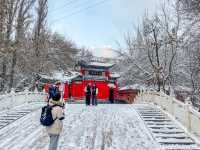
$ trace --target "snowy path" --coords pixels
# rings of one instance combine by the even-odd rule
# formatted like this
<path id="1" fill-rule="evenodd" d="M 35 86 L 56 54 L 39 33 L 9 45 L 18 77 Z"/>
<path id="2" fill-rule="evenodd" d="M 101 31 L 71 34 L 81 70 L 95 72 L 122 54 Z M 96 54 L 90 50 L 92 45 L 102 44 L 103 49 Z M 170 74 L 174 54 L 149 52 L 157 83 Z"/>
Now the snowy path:
<path id="1" fill-rule="evenodd" d="M 67 105 L 66 112 L 66 118 L 64 122 L 64 130 L 61 136 L 60 141 L 59 150 L 134 150 L 154 150 L 158 149 L 159 145 L 154 141 L 146 128 L 142 120 L 138 115 L 134 109 L 133 105 L 99 105 L 96 107 L 87 107 L 83 105 L 78 105 Z M 0 150 L 47 150 L 49 140 L 44 128 L 39 125 L 39 120 L 40 110 L 39 110 L 27 115 L 13 123 L 4 128 L 0 130 Z"/>

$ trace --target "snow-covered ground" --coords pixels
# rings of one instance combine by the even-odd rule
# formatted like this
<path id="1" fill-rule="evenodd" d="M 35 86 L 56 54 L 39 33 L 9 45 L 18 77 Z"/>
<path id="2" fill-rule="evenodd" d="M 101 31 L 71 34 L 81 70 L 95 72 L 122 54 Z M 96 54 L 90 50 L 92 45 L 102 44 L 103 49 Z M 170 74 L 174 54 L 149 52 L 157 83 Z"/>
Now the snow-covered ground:
<path id="1" fill-rule="evenodd" d="M 66 106 L 66 113 L 65 111 L 66 118 L 64 121 L 64 129 L 60 139 L 59 150 L 154 150 L 159 149 L 159 145 L 154 141 L 144 123 L 137 113 L 132 105 L 99 105 L 96 107 L 86 107 L 85 105 L 73 104 Z M 44 127 L 39 124 L 40 109 L 34 112 L 27 115 L 4 128 L 0 130 L 0 150 L 48 150 L 48 145 L 49 139 Z"/>

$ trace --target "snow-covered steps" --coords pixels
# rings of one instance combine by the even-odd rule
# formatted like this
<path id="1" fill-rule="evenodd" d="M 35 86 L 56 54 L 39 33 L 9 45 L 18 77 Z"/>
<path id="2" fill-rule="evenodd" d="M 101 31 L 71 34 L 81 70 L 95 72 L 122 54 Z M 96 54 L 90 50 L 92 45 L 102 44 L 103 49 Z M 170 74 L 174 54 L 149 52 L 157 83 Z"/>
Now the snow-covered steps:
<path id="1" fill-rule="evenodd" d="M 0 112 L 0 129 L 1 129 L 12 123 L 17 120 L 34 111 L 40 108 L 41 108 L 41 106 L 45 104 L 41 103 L 36 103 L 32 102 L 34 103 L 30 103 L 22 105 L 18 107 L 14 108 L 4 111 Z"/>
<path id="2" fill-rule="evenodd" d="M 167 150 L 200 150 L 200 146 L 196 144 L 194 140 L 180 127 L 175 123 L 166 115 L 158 108 L 153 106 L 145 105 L 139 105 L 135 107 L 136 110 L 144 121 L 146 125 L 150 131 L 152 135 L 155 139 L 161 146 L 162 149 Z"/>
<path id="3" fill-rule="evenodd" d="M 143 121 L 135 110 L 132 105 L 122 105 L 116 104 L 110 105 L 104 104 L 96 106 L 87 106 L 83 105 L 71 104 L 66 106 L 65 114 L 65 118 L 63 121 L 64 127 L 60 137 L 59 144 L 59 150 L 160 150 L 160 146 L 152 137 L 145 125 Z M 47 150 L 49 143 L 49 138 L 44 127 L 40 125 L 39 118 L 41 111 L 37 110 L 29 114 L 0 130 L 0 150 Z"/>

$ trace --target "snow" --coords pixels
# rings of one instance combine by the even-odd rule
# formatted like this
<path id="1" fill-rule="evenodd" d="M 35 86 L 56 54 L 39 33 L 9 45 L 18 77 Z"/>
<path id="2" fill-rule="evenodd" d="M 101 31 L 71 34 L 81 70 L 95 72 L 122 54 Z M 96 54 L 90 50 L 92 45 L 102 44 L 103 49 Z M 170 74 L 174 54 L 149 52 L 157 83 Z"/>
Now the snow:
<path id="1" fill-rule="evenodd" d="M 113 78 L 120 78 L 120 74 L 113 72 L 114 73 L 110 73 L 110 76 Z"/>
<path id="2" fill-rule="evenodd" d="M 175 90 L 180 91 L 185 91 L 192 92 L 192 89 L 188 87 L 182 86 L 177 86 L 176 85 Z"/>
<path id="3" fill-rule="evenodd" d="M 87 65 L 94 66 L 107 67 L 111 67 L 115 65 L 111 63 L 107 63 L 97 62 L 91 62 Z"/>
<path id="4" fill-rule="evenodd" d="M 27 91 L 15 93 L 11 91 L 12 92 L 4 95 L 0 95 L 0 111 L 10 109 L 17 106 L 27 103 L 34 101 L 44 101 L 46 97 L 46 93 L 34 92 L 29 92 Z"/>
<path id="5" fill-rule="evenodd" d="M 44 75 L 45 74 L 40 74 L 41 77 L 47 79 L 53 80 L 57 80 L 62 82 L 66 82 L 71 80 L 81 75 L 79 72 L 72 71 L 68 71 L 66 72 L 54 72 L 53 71 L 52 76 Z"/>
<path id="6" fill-rule="evenodd" d="M 99 105 L 96 107 L 91 106 L 87 107 L 85 105 L 77 104 L 66 105 L 66 110 L 65 112 L 66 118 L 64 121 L 64 129 L 60 137 L 59 150 L 124 150 L 155 150 L 159 149 L 159 145 L 156 143 L 154 141 L 147 129 L 142 120 L 137 113 L 132 105 Z M 40 109 L 34 112 L 27 115 L 4 128 L 0 130 L 0 149 L 5 150 L 47 150 L 48 148 L 49 139 L 45 129 L 39 123 Z"/>
<path id="7" fill-rule="evenodd" d="M 115 84 L 111 83 L 110 84 L 109 82 L 108 87 L 112 88 L 116 88 Z"/>
<path id="8" fill-rule="evenodd" d="M 125 86 L 120 88 L 120 90 L 134 89 L 141 89 L 139 90 L 146 89 L 148 88 L 144 85 L 145 86 L 137 84 L 134 84 L 132 85 Z"/>

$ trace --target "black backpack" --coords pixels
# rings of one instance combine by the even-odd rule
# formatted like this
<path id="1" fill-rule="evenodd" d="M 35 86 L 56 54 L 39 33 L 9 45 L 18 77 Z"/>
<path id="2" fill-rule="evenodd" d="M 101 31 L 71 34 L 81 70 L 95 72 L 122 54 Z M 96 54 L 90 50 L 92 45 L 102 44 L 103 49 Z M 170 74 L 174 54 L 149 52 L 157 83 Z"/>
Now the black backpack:
<path id="1" fill-rule="evenodd" d="M 40 120 L 40 123 L 44 126 L 51 126 L 54 122 L 56 119 L 54 121 L 52 114 L 52 108 L 56 106 L 56 105 L 51 106 L 47 105 L 48 106 L 44 106 L 42 109 Z"/>

